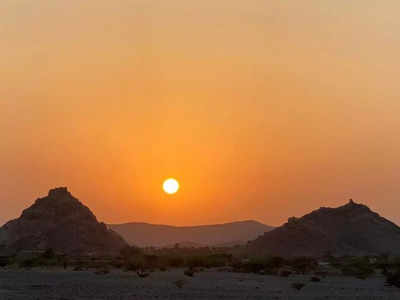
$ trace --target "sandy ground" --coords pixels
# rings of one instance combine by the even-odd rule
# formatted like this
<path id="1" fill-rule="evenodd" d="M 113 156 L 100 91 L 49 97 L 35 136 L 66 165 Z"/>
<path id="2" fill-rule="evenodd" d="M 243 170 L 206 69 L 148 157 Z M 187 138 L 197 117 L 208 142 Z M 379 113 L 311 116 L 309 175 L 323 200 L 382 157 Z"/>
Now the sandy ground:
<path id="1" fill-rule="evenodd" d="M 156 272 L 145 278 L 139 278 L 135 273 L 114 271 L 106 275 L 97 275 L 89 271 L 79 272 L 55 270 L 35 270 L 25 271 L 8 269 L 10 270 L 0 270 L 0 299 L 60 299 L 164 299 L 211 299 L 302 299 L 306 300 L 319 299 L 372 299 L 400 299 L 400 289 L 392 287 L 385 287 L 383 278 L 372 278 L 365 280 L 343 277 L 328 277 L 319 282 L 310 282 L 309 277 L 295 276 L 288 278 L 251 274 L 234 273 L 211 270 L 195 274 L 194 278 L 183 275 L 183 270 L 173 270 L 166 272 Z M 295 282 L 302 282 L 307 284 L 300 292 L 290 286 Z M 177 287 L 177 281 L 184 286 Z"/>

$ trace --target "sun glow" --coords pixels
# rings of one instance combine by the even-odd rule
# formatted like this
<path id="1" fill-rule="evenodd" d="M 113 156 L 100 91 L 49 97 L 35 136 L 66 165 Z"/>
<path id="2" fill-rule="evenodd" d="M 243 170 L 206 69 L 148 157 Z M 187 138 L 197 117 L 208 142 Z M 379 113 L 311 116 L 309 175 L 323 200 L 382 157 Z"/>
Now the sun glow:
<path id="1" fill-rule="evenodd" d="M 173 178 L 168 178 L 170 179 L 165 180 L 163 184 L 163 190 L 168 194 L 175 194 L 179 189 L 179 184 L 177 180 Z"/>

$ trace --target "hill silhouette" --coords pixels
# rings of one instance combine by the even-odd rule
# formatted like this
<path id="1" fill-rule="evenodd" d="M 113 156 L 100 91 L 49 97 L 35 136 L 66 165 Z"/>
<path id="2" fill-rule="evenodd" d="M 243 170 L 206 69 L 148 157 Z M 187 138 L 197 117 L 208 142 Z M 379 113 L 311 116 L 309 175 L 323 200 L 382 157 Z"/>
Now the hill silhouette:
<path id="1" fill-rule="evenodd" d="M 310 213 L 300 218 L 290 218 L 286 224 L 266 233 L 249 244 L 249 250 L 254 253 L 275 255 L 288 257 L 299 256 L 322 256 L 327 254 L 338 255 L 368 255 L 391 254 L 400 254 L 400 227 L 372 211 L 366 206 L 362 204 L 358 204 L 350 200 L 348 204 L 335 208 L 328 208 L 324 207 Z"/>
<path id="2" fill-rule="evenodd" d="M 130 244 L 142 247 L 146 246 L 163 247 L 170 247 L 176 244 L 180 244 L 184 246 L 190 245 L 191 247 L 212 246 L 232 246 L 238 244 L 243 244 L 250 240 L 253 240 L 267 231 L 271 230 L 273 227 L 254 221 L 244 221 L 222 224 L 195 226 L 181 226 L 157 225 L 145 223 L 132 223 L 107 225 L 112 229 L 120 234 Z"/>
<path id="3" fill-rule="evenodd" d="M 72 196 L 66 188 L 57 188 L 49 191 L 48 196 L 37 199 L 33 205 L 23 211 L 22 215 L 17 219 L 10 221 L 0 228 L 0 247 L 9 251 L 32 250 L 44 250 L 50 248 L 68 254 L 106 254 L 117 253 L 123 247 L 127 245 L 125 241 L 117 234 L 106 227 L 105 223 L 99 223 L 93 213 L 77 199 Z"/>

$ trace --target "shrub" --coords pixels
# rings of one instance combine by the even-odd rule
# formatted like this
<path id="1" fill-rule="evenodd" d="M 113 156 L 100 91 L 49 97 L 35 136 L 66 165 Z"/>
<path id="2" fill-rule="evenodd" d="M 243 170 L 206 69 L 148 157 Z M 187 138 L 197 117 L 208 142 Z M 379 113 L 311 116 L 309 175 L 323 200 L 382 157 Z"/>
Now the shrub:
<path id="1" fill-rule="evenodd" d="M 296 282 L 292 284 L 292 288 L 296 289 L 297 290 L 301 290 L 304 286 L 305 288 L 305 284 L 303 283 Z"/>
<path id="2" fill-rule="evenodd" d="M 185 281 L 183 280 L 178 280 L 173 283 L 179 288 L 183 288 L 183 287 L 185 283 Z"/>
<path id="3" fill-rule="evenodd" d="M 312 277 L 311 277 L 310 281 L 315 282 L 319 282 L 322 280 L 318 277 L 314 276 Z"/>
<path id="4" fill-rule="evenodd" d="M 8 257 L 0 257 L 0 267 L 4 267 L 10 264 L 11 263 L 11 259 Z"/>
<path id="5" fill-rule="evenodd" d="M 73 270 L 74 271 L 83 271 L 84 269 L 85 268 L 81 265 L 78 265 L 74 267 Z"/>
<path id="6" fill-rule="evenodd" d="M 145 255 L 144 258 L 144 262 L 145 268 L 154 268 L 156 267 L 159 260 L 158 256 L 154 255 Z"/>
<path id="7" fill-rule="evenodd" d="M 187 269 L 184 271 L 184 275 L 191 277 L 193 277 L 195 272 L 194 271 L 194 270 L 190 268 L 191 269 Z"/>
<path id="8" fill-rule="evenodd" d="M 56 255 L 53 249 L 52 248 L 48 248 L 42 255 L 42 258 L 47 259 L 52 259 L 56 257 Z"/>
<path id="9" fill-rule="evenodd" d="M 354 276 L 361 279 L 365 279 L 374 274 L 375 272 L 374 265 L 370 263 L 368 258 L 366 257 L 357 257 L 355 258 L 351 258 L 346 261 L 340 268 L 343 274 L 346 275 L 350 276 Z"/>
<path id="10" fill-rule="evenodd" d="M 128 271 L 135 271 L 140 270 L 144 268 L 143 263 L 139 262 L 134 262 L 132 261 L 125 264 L 125 269 Z"/>
<path id="11" fill-rule="evenodd" d="M 113 267 L 119 269 L 123 267 L 124 266 L 124 262 L 120 260 L 116 259 L 117 260 L 112 260 L 111 265 Z"/>
<path id="12" fill-rule="evenodd" d="M 206 263 L 208 267 L 222 267 L 226 266 L 232 262 L 232 254 L 218 253 L 216 254 L 212 254 L 207 256 L 206 259 L 207 263 Z"/>
<path id="13" fill-rule="evenodd" d="M 141 256 L 143 253 L 141 249 L 133 246 L 128 246 L 121 249 L 120 254 L 122 258 L 126 260 L 134 257 Z"/>
<path id="14" fill-rule="evenodd" d="M 138 272 L 137 270 L 137 275 L 141 278 L 145 278 L 151 275 L 150 274 L 149 272 L 145 272 L 141 270 L 139 270 Z"/>
<path id="15" fill-rule="evenodd" d="M 32 258 L 28 258 L 30 259 L 26 259 L 21 262 L 19 266 L 23 268 L 29 269 L 30 268 L 35 267 L 37 264 L 37 260 Z"/>
<path id="16" fill-rule="evenodd" d="M 387 273 L 386 276 L 386 283 L 391 286 L 394 286 L 400 288 L 400 270 L 398 270 L 392 273 Z"/>
<path id="17" fill-rule="evenodd" d="M 268 259 L 268 266 L 266 267 L 276 269 L 283 267 L 285 263 L 285 259 L 281 258 L 283 257 L 278 257 L 276 256 Z"/>
<path id="18" fill-rule="evenodd" d="M 186 262 L 186 264 L 189 268 L 204 267 L 208 267 L 207 262 L 205 257 L 199 256 L 192 256 L 194 257 L 189 257 Z"/>
<path id="19" fill-rule="evenodd" d="M 257 273 L 268 274 L 277 274 L 279 269 L 284 266 L 285 262 L 283 258 L 277 257 L 265 257 L 263 258 L 252 258 L 247 260 L 243 262 L 235 262 L 231 265 L 235 268 L 233 269 L 239 270 L 245 272 Z"/>
<path id="20" fill-rule="evenodd" d="M 293 274 L 292 273 L 292 272 L 288 270 L 283 270 L 278 274 L 282 277 L 288 277 Z"/>
<path id="21" fill-rule="evenodd" d="M 184 264 L 184 259 L 181 257 L 177 256 L 174 256 L 167 258 L 168 262 L 168 265 L 172 267 L 182 267 Z"/>
<path id="22" fill-rule="evenodd" d="M 307 257 L 299 257 L 291 260 L 288 263 L 289 266 L 298 273 L 304 274 L 308 272 L 312 271 L 316 269 L 318 265 L 315 259 Z"/>
<path id="23" fill-rule="evenodd" d="M 104 275 L 110 273 L 110 270 L 107 268 L 101 268 L 103 269 L 99 269 L 95 271 L 95 274 L 98 275 Z"/>

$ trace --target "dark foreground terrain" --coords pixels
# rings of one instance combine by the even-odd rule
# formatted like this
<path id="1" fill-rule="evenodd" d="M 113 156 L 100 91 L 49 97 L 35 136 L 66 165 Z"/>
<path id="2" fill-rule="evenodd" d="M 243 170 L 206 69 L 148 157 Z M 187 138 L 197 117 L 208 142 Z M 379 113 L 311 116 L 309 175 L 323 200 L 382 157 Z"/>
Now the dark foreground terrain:
<path id="1" fill-rule="evenodd" d="M 144 299 L 305 299 L 364 299 L 400 299 L 400 290 L 394 287 L 385 286 L 385 281 L 383 277 L 373 277 L 363 280 L 341 276 L 331 276 L 324 278 L 319 282 L 310 282 L 310 276 L 302 275 L 297 275 L 286 278 L 274 276 L 220 271 L 213 269 L 198 273 L 193 277 L 184 276 L 182 268 L 163 272 L 159 271 L 151 273 L 147 278 L 140 278 L 135 272 L 126 272 L 115 270 L 103 275 L 96 274 L 92 271 L 44 270 L 40 269 L 26 270 L 4 269 L 0 271 L 0 299 L 39 299 L 43 300 L 52 299 Z M 302 283 L 306 285 L 298 291 L 294 286 Z"/>

